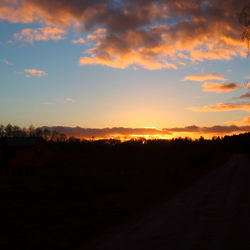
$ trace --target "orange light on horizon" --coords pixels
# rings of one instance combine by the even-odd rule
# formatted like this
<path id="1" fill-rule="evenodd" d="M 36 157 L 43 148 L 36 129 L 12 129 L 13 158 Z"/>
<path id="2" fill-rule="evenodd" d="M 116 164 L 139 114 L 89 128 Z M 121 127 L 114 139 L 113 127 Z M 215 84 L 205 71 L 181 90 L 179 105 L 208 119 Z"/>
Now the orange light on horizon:
<path id="1" fill-rule="evenodd" d="M 174 132 L 176 133 L 168 134 L 156 134 L 154 135 L 150 134 L 146 134 L 142 135 L 142 134 L 121 135 L 110 135 L 102 137 L 94 137 L 96 136 L 88 137 L 78 137 L 79 139 L 84 140 L 98 141 L 99 140 L 119 140 L 123 142 L 131 140 L 169 140 L 179 138 L 189 138 L 193 140 L 194 140 L 198 139 L 202 137 L 205 139 L 211 139 L 215 137 L 220 137 L 236 135 L 240 134 L 243 132 L 223 133 L 215 133 L 215 134 L 188 132 Z"/>

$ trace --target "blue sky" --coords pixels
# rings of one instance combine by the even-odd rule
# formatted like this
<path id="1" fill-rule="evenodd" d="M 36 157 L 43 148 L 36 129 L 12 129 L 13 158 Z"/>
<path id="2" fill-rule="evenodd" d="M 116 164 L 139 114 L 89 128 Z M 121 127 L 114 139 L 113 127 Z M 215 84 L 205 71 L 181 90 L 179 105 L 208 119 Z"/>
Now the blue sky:
<path id="1" fill-rule="evenodd" d="M 90 128 L 121 127 L 141 128 L 145 127 L 168 128 L 194 125 L 201 126 L 228 125 L 233 122 L 237 125 L 249 125 L 245 120 L 249 116 L 250 100 L 238 98 L 249 91 L 247 84 L 250 74 L 246 45 L 240 38 L 243 29 L 237 20 L 232 22 L 229 30 L 237 27 L 237 32 L 233 31 L 224 34 L 220 27 L 214 35 L 209 27 L 196 41 L 188 31 L 187 25 L 195 25 L 188 20 L 182 28 L 173 25 L 171 20 L 168 28 L 165 20 L 160 19 L 165 26 L 163 31 L 160 30 L 162 24 L 157 24 L 145 34 L 133 23 L 128 28 L 122 22 L 118 28 L 108 21 L 106 25 L 96 24 L 85 29 L 80 26 L 91 21 L 72 15 L 71 21 L 79 23 L 71 25 L 58 23 L 67 18 L 56 12 L 53 17 L 48 17 L 50 8 L 59 1 L 54 0 L 41 6 L 35 1 L 13 1 L 7 0 L 0 4 L 0 123 L 5 124 L 10 123 L 25 126 L 32 124 L 36 126 L 78 126 Z M 190 17 L 194 16 L 192 8 L 170 6 L 178 24 L 178 10 Z M 33 7 L 32 18 L 27 21 L 21 13 L 28 5 Z M 151 25 L 155 15 L 150 12 L 156 6 L 148 5 L 150 15 L 143 25 Z M 207 76 L 205 80 L 182 80 L 189 76 Z M 129 20 L 136 14 L 129 7 L 123 6 L 129 14 Z M 9 7 L 16 11 L 10 18 L 6 13 Z M 170 43 L 154 41 L 154 36 L 158 36 Z M 225 80 L 214 79 L 210 76 L 219 75 Z M 228 104 L 224 109 L 218 108 L 219 103 Z M 33 18 L 34 12 L 42 16 L 37 20 Z M 214 36 L 213 40 L 207 41 L 207 35 Z M 61 7 L 66 13 L 69 4 Z M 210 91 L 203 86 L 206 82 L 210 86 Z M 88 1 L 82 1 L 85 5 L 81 7 L 84 11 Z M 219 19 L 221 23 L 225 25 L 227 20 Z M 174 36 L 180 37 L 178 41 L 173 41 Z M 220 10 L 215 1 L 210 2 Z M 133 8 L 140 8 L 139 1 Z M 71 1 L 72 6 L 80 1 Z M 127 30 L 120 31 L 124 25 Z M 199 111 L 191 108 L 200 107 Z M 218 88 L 210 85 L 216 83 Z M 123 42 L 120 36 L 126 37 Z M 72 43 L 74 39 L 80 43 Z M 230 104 L 238 104 L 237 108 Z M 171 28 L 171 32 L 164 29 Z"/>

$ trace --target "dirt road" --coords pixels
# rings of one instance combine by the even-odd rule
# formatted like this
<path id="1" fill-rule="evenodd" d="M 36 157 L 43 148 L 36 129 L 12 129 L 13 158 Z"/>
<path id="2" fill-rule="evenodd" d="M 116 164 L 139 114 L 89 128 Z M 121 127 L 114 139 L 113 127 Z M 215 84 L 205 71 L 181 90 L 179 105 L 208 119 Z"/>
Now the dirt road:
<path id="1" fill-rule="evenodd" d="M 180 194 L 173 200 L 163 203 L 159 207 L 153 208 L 142 216 L 138 221 L 132 221 L 127 225 L 121 228 L 114 233 L 104 236 L 87 248 L 85 247 L 79 249 L 98 250 L 178 250 L 184 249 L 187 250 L 195 249 L 228 250 L 233 249 L 241 250 L 250 249 L 250 164 L 247 158 L 243 155 L 233 155 L 228 163 L 223 167 L 216 170 Z"/>

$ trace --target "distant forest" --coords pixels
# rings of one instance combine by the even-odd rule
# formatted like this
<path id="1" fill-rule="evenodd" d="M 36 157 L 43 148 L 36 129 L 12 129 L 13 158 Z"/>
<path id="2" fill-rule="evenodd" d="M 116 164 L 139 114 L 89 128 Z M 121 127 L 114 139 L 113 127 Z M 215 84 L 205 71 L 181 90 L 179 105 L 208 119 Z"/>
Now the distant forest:
<path id="1" fill-rule="evenodd" d="M 42 138 L 47 141 L 52 141 L 63 142 L 68 141 L 77 140 L 76 138 L 72 137 L 68 137 L 64 134 L 58 132 L 54 130 L 50 130 L 46 128 L 36 128 L 32 125 L 31 125 L 27 128 L 22 128 L 16 125 L 13 125 L 9 124 L 5 126 L 1 124 L 0 125 L 0 138 L 5 137 L 11 138 L 16 137 L 38 137 Z"/>
<path id="2" fill-rule="evenodd" d="M 112 145 L 123 144 L 130 145 L 134 144 L 138 145 L 142 144 L 153 145 L 177 145 L 181 144 L 185 145 L 192 144 L 200 144 L 209 146 L 214 145 L 223 145 L 228 147 L 237 144 L 237 148 L 244 148 L 247 146 L 250 150 L 250 132 L 237 135 L 233 135 L 220 137 L 221 136 L 215 136 L 211 139 L 206 139 L 202 136 L 198 139 L 193 139 L 189 137 L 178 137 L 171 139 L 147 139 L 143 138 L 143 136 L 131 139 L 125 142 L 123 142 L 118 139 L 102 139 L 94 140 L 80 139 L 74 136 L 68 136 L 55 130 L 46 128 L 35 127 L 31 125 L 27 128 L 22 128 L 16 125 L 9 124 L 5 126 L 0 123 L 0 138 L 14 138 L 37 137 L 41 138 L 45 141 L 49 142 L 66 143 L 76 143 L 87 144 L 91 143 L 97 145 L 102 145 L 100 144 L 108 145 Z"/>

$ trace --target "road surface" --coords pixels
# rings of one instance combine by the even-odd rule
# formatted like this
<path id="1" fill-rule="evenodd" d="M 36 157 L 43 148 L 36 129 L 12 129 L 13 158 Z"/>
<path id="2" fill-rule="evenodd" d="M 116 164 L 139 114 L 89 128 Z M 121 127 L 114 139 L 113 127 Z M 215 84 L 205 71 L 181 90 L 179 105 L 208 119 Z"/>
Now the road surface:
<path id="1" fill-rule="evenodd" d="M 87 247 L 85 246 L 78 249 L 91 250 L 173 250 L 191 249 L 203 250 L 207 249 L 216 250 L 250 250 L 250 163 L 246 156 L 242 155 L 233 155 L 228 163 L 223 167 L 214 171 L 188 189 L 178 195 L 175 199 L 166 202 L 148 211 L 138 221 L 132 221 L 115 232 L 103 236 Z"/>

